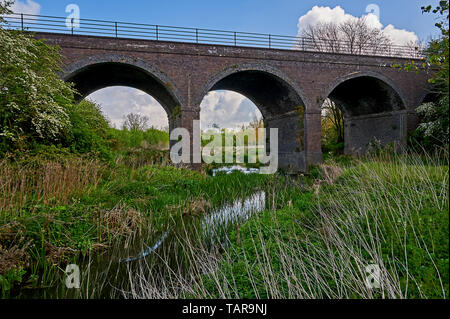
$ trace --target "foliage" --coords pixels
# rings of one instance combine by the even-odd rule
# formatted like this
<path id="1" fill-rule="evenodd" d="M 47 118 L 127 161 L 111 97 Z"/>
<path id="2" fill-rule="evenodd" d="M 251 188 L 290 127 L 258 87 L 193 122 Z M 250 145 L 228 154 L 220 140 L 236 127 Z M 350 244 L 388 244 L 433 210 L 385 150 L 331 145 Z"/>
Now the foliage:
<path id="1" fill-rule="evenodd" d="M 329 99 L 327 99 L 324 103 L 322 107 L 322 118 L 321 122 L 322 130 L 322 152 L 326 154 L 327 153 L 331 153 L 335 155 L 342 154 L 344 147 L 344 117 L 343 113 L 337 104 Z"/>
<path id="2" fill-rule="evenodd" d="M 67 110 L 73 102 L 73 92 L 71 86 L 59 78 L 57 74 L 60 69 L 60 58 L 57 48 L 47 45 L 42 41 L 35 40 L 32 36 L 21 32 L 6 30 L 0 27 L 0 75 L 0 152 L 5 152 L 12 149 L 25 149 L 33 142 L 46 143 L 56 143 L 64 141 L 65 137 L 71 126 Z"/>
<path id="3" fill-rule="evenodd" d="M 114 141 L 113 149 L 117 150 L 144 147 L 152 147 L 160 149 L 164 149 L 168 148 L 169 142 L 169 133 L 152 128 L 143 131 L 138 130 L 134 131 L 130 130 L 126 130 L 110 129 L 110 133 L 111 137 Z"/>
<path id="4" fill-rule="evenodd" d="M 109 159 L 112 157 L 109 145 L 110 131 L 109 124 L 102 113 L 100 106 L 90 101 L 83 100 L 83 101 L 69 108 L 69 116 L 72 126 L 67 141 L 67 146 L 73 151 L 79 153 L 89 153 L 94 152 L 99 154 L 102 159 Z"/>
<path id="5" fill-rule="evenodd" d="M 20 268 L 21 269 L 10 269 L 8 273 L 6 274 L 0 274 L 0 283 L 1 297 L 4 298 L 9 297 L 10 291 L 15 286 L 13 285 L 22 283 L 23 279 L 22 277 L 24 276 L 26 272 L 24 269 Z"/>
<path id="6" fill-rule="evenodd" d="M 449 0 L 439 1 L 439 5 L 434 8 L 432 6 L 422 7 L 422 11 L 425 13 L 430 13 L 439 14 L 438 21 L 435 25 L 441 32 L 441 38 L 431 41 L 431 42 L 427 51 L 427 61 L 429 65 L 438 67 L 438 70 L 429 82 L 434 83 L 440 94 L 444 95 L 448 95 L 449 89 Z"/>
<path id="7" fill-rule="evenodd" d="M 344 168 L 344 173 L 335 184 L 321 186 L 315 198 L 310 192 L 287 195 L 288 203 L 283 208 L 254 217 L 234 232 L 230 239 L 231 244 L 215 271 L 203 276 L 197 292 L 202 297 L 236 298 L 449 298 L 448 166 L 441 166 L 440 158 L 422 157 L 412 154 L 395 156 L 386 152 L 366 159 L 355 167 Z M 365 271 L 367 264 L 379 264 L 381 277 L 381 289 L 369 289 L 364 280 L 368 275 Z"/>
<path id="8" fill-rule="evenodd" d="M 435 14 L 439 14 L 438 21 L 435 25 L 441 32 L 441 36 L 439 39 L 431 41 L 427 54 L 428 62 L 430 65 L 438 67 L 438 71 L 430 81 L 436 85 L 440 93 L 448 96 L 449 82 L 449 66 L 448 61 L 449 39 L 449 0 L 439 1 L 439 5 L 434 8 L 432 6 L 422 7 L 422 12 L 427 13 L 433 12 Z"/>
<path id="9" fill-rule="evenodd" d="M 417 110 L 420 117 L 420 124 L 417 130 L 413 134 L 415 141 L 429 149 L 442 145 L 448 144 L 449 140 L 449 110 L 448 106 L 449 82 L 449 0 L 439 1 L 439 5 L 434 8 L 431 5 L 422 7 L 422 13 L 433 13 L 438 15 L 438 20 L 435 25 L 441 31 L 441 36 L 437 39 L 432 40 L 425 51 L 426 57 L 426 61 L 420 65 L 413 61 L 401 67 L 406 70 L 418 72 L 423 69 L 429 69 L 434 73 L 429 80 L 431 87 L 430 94 L 436 97 L 435 101 L 425 103 L 419 106 Z"/>
<path id="10" fill-rule="evenodd" d="M 440 1 L 439 5 L 434 9 L 432 6 L 422 7 L 424 13 L 432 12 L 440 15 L 439 21 L 435 25 L 441 30 L 441 38 L 431 41 L 427 53 L 427 64 L 437 69 L 430 81 L 433 85 L 433 89 L 438 97 L 438 101 L 423 104 L 416 110 L 421 118 L 421 123 L 418 128 L 417 132 L 419 137 L 423 137 L 422 143 L 429 147 L 433 145 L 445 145 L 449 143 L 449 63 L 449 26 L 448 22 L 449 14 L 449 0 L 445 1 Z"/>
<path id="11" fill-rule="evenodd" d="M 417 112 L 421 119 L 421 122 L 417 128 L 418 137 L 423 137 L 421 142 L 425 147 L 430 148 L 434 145 L 445 145 L 449 143 L 449 96 L 446 95 L 436 102 L 424 103 L 417 108 Z"/>

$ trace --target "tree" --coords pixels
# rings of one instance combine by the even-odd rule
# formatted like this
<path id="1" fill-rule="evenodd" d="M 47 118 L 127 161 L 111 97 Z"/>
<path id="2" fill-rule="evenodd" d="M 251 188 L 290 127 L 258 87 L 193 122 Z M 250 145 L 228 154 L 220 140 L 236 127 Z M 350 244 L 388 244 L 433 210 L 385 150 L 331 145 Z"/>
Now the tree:
<path id="1" fill-rule="evenodd" d="M 123 125 L 123 128 L 127 129 L 131 131 L 145 131 L 148 127 L 149 117 L 138 114 L 133 113 L 129 113 L 125 118 Z"/>
<path id="2" fill-rule="evenodd" d="M 329 22 L 331 23 L 321 23 L 314 25 L 310 25 L 301 31 L 301 36 L 306 39 L 306 47 L 309 49 L 324 52 L 358 54 L 366 53 L 367 54 L 376 54 L 382 52 L 389 51 L 393 45 L 391 41 L 381 30 L 369 26 L 366 16 L 359 19 L 349 19 L 341 23 Z"/>
<path id="3" fill-rule="evenodd" d="M 427 144 L 424 146 L 445 145 L 449 143 L 449 98 L 448 94 L 436 102 L 424 103 L 417 108 L 417 113 L 422 120 L 417 129 L 418 133 L 425 138 L 425 141 L 421 142 Z"/>
<path id="4" fill-rule="evenodd" d="M 64 141 L 70 128 L 70 122 L 67 110 L 73 105 L 73 90 L 70 84 L 66 83 L 58 77 L 57 72 L 61 71 L 61 59 L 57 48 L 47 45 L 42 41 L 38 41 L 28 34 L 18 31 L 6 30 L 0 26 L 0 152 L 18 148 L 23 149 L 35 142 L 42 143 L 57 143 Z M 0 16 L 10 12 L 8 8 L 12 1 L 0 2 Z M 1 17 L 1 23 L 6 23 Z"/>
<path id="5" fill-rule="evenodd" d="M 259 129 L 263 129 L 264 127 L 264 120 L 262 119 L 260 119 L 256 116 L 255 115 L 253 121 L 249 123 L 249 128 L 255 130 L 256 141 L 255 145 L 256 144 L 259 142 Z"/>
<path id="6" fill-rule="evenodd" d="M 335 144 L 344 143 L 344 117 L 342 112 L 335 102 L 331 101 L 330 99 L 326 99 L 322 107 L 323 112 L 322 113 L 322 121 L 323 125 L 326 131 L 331 129 L 335 138 Z"/>
<path id="7" fill-rule="evenodd" d="M 435 25 L 441 32 L 441 36 L 437 39 L 431 41 L 426 51 L 426 60 L 421 67 L 413 62 L 413 61 L 406 65 L 405 69 L 418 71 L 422 68 L 428 68 L 435 71 L 429 81 L 434 88 L 430 91 L 437 97 L 436 101 L 423 104 L 417 108 L 417 112 L 420 118 L 420 123 L 415 133 L 415 137 L 425 146 L 430 148 L 439 145 L 447 145 L 449 142 L 449 1 L 440 1 L 438 6 L 434 8 L 432 6 L 422 7 L 422 13 L 433 13 L 439 15 L 438 20 Z"/>
<path id="8" fill-rule="evenodd" d="M 422 7 L 422 13 L 428 13 L 432 12 L 440 15 L 435 25 L 440 30 L 441 34 L 440 38 L 431 41 L 427 50 L 426 51 L 428 65 L 437 68 L 437 71 L 430 80 L 431 83 L 435 84 L 435 88 L 437 93 L 448 96 L 449 90 L 449 0 L 444 1 L 440 1 L 440 4 L 434 8 L 432 6 Z"/>
<path id="9" fill-rule="evenodd" d="M 99 156 L 104 159 L 108 159 L 110 155 L 109 145 L 110 131 L 109 122 L 102 113 L 100 105 L 97 104 L 88 100 L 83 100 L 78 104 L 73 106 L 69 112 L 70 120 L 72 125 L 69 136 L 67 145 L 73 152 L 82 153 L 98 153 Z"/>

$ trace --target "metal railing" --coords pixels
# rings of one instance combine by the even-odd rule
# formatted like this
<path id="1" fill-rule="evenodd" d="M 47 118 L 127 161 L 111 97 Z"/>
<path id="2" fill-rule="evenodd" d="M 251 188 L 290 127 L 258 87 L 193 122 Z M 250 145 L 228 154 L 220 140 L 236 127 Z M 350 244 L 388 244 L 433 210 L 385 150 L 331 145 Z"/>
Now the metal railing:
<path id="1" fill-rule="evenodd" d="M 358 45 L 344 41 L 337 41 L 333 44 L 326 40 L 289 36 L 243 32 L 168 26 L 87 19 L 69 19 L 62 17 L 14 13 L 4 17 L 3 27 L 10 29 L 37 32 L 47 32 L 77 35 L 84 35 L 105 36 L 119 38 L 144 39 L 150 40 L 222 45 L 241 47 L 248 47 L 295 50 L 315 52 L 325 52 L 349 54 L 420 59 L 424 57 L 422 48 L 415 46 L 405 46 L 389 45 L 381 47 L 369 43 Z"/>

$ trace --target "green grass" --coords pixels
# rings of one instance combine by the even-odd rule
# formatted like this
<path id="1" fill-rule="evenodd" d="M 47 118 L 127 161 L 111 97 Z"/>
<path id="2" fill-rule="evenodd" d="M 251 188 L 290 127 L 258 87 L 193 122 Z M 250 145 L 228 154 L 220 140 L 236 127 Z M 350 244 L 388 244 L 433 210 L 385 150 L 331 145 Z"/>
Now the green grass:
<path id="1" fill-rule="evenodd" d="M 169 144 L 169 134 L 163 131 L 151 128 L 144 131 L 140 131 L 120 130 L 111 128 L 109 133 L 111 137 L 117 141 L 119 147 L 123 149 L 142 147 L 145 142 L 149 147 L 152 146 L 162 148 L 168 148 Z"/>
<path id="2" fill-rule="evenodd" d="M 240 244 L 236 244 L 236 232 L 232 238 L 233 244 L 227 258 L 220 263 L 219 269 L 221 281 L 222 288 L 217 290 L 217 278 L 207 280 L 209 289 L 216 297 L 228 297 L 219 292 L 229 290 L 233 292 L 229 297 L 252 298 L 404 298 L 449 298 L 449 237 L 448 166 L 436 161 L 423 162 L 417 155 L 393 157 L 388 161 L 378 158 L 367 159 L 361 165 L 347 169 L 335 184 L 323 186 L 317 197 L 309 192 L 301 194 L 292 202 L 292 206 L 281 210 L 265 212 L 240 228 Z M 381 269 L 381 289 L 368 289 L 364 283 L 366 276 L 365 267 L 370 264 L 378 264 Z"/>
<path id="3" fill-rule="evenodd" d="M 231 233 L 229 247 L 219 255 L 210 251 L 206 247 L 199 249 L 194 242 L 186 244 L 191 253 L 191 267 L 189 276 L 172 278 L 163 284 L 153 277 L 135 281 L 131 297 L 202 298 L 449 298 L 449 246 L 448 155 L 446 151 L 444 158 L 421 156 L 415 154 L 397 155 L 386 153 L 366 158 L 344 167 L 341 176 L 326 183 L 329 166 L 320 166 L 320 171 L 312 187 L 307 183 L 293 183 L 288 186 L 288 179 L 274 184 L 273 191 L 269 191 L 267 211 L 254 217 Z M 366 285 L 366 266 L 377 264 L 380 270 L 380 288 L 371 288 Z"/>
<path id="4" fill-rule="evenodd" d="M 260 175 L 244 175 L 239 173 L 212 178 L 198 172 L 170 166 L 148 165 L 137 169 L 120 164 L 103 167 L 101 177 L 95 185 L 83 185 L 83 189 L 69 189 L 65 198 L 50 200 L 46 196 L 32 197 L 19 208 L 3 210 L 0 226 L 0 248 L 6 255 L 11 248 L 20 248 L 30 242 L 26 253 L 17 257 L 16 264 L 27 271 L 24 281 L 32 275 L 39 276 L 39 285 L 45 285 L 55 280 L 54 276 L 45 272 L 58 273 L 57 269 L 49 270 L 49 264 L 55 263 L 61 265 L 76 259 L 79 254 L 88 254 L 95 251 L 98 247 L 105 247 L 117 242 L 125 242 L 129 236 L 140 232 L 142 228 L 151 228 L 154 232 L 165 231 L 176 226 L 186 217 L 201 215 L 211 208 L 216 207 L 228 201 L 251 194 L 264 185 L 268 177 Z M 46 160 L 36 159 L 32 160 L 40 165 L 28 167 L 24 174 L 36 174 L 35 180 L 26 180 L 22 184 L 36 183 L 43 179 L 48 179 L 47 175 L 39 175 Z M 65 170 L 60 166 L 56 166 L 58 173 L 51 175 L 57 179 Z M 79 174 L 73 173 L 70 178 L 78 178 Z M 3 198 L 9 199 L 8 193 L 3 193 Z M 14 164 L 12 170 L 21 171 Z M 32 188 L 30 192 L 36 192 L 36 188 Z M 66 162 L 67 167 L 72 162 Z"/>
<path id="5" fill-rule="evenodd" d="M 411 154 L 395 155 L 391 152 L 379 152 L 375 155 L 357 159 L 344 156 L 326 159 L 326 163 L 312 168 L 309 176 L 298 178 L 233 173 L 212 178 L 201 173 L 175 167 L 158 165 L 128 166 L 120 162 L 98 167 L 99 179 L 94 184 L 79 182 L 81 189 L 67 190 L 61 198 L 30 197 L 15 216 L 11 210 L 0 224 L 0 243 L 4 252 L 16 252 L 17 266 L 13 272 L 4 272 L 1 278 L 3 296 L 15 285 L 38 287 L 62 287 L 61 280 L 65 263 L 87 261 L 82 263 L 90 275 L 79 298 L 104 296 L 110 280 L 125 289 L 125 296 L 140 298 L 365 298 L 448 298 L 449 286 L 448 151 L 434 156 Z M 212 246 L 203 236 L 201 217 L 217 207 L 251 195 L 260 190 L 266 191 L 266 211 L 252 217 L 246 224 L 229 226 L 229 247 Z M 164 232 L 170 230 L 171 238 L 156 255 L 129 268 L 130 274 L 115 275 L 117 261 L 125 253 L 132 255 L 153 242 Z M 37 160 L 26 159 L 36 171 L 32 185 L 39 187 L 39 180 L 56 176 L 79 177 L 84 168 L 83 160 L 53 166 L 41 176 L 42 167 Z M 377 263 L 381 272 L 381 289 L 369 289 L 366 285 L 366 266 Z M 68 295 L 43 289 L 49 297 Z M 77 163 L 78 170 L 71 171 L 72 163 Z M 29 176 L 29 171 L 24 169 L 23 176 Z M 52 170 L 58 173 L 45 177 Z M 26 247 L 25 253 L 19 250 Z"/>

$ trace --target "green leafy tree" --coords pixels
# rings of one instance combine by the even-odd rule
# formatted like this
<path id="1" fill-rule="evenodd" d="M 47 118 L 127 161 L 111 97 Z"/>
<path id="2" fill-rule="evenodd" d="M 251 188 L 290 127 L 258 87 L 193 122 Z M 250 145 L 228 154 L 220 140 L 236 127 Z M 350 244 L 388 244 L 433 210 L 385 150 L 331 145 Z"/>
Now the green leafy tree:
<path id="1" fill-rule="evenodd" d="M 418 107 L 417 111 L 421 119 L 417 132 L 422 137 L 426 146 L 440 145 L 449 143 L 449 1 L 440 1 L 438 6 L 434 8 L 432 6 L 422 7 L 424 13 L 433 13 L 439 15 L 436 25 L 441 32 L 440 39 L 432 40 L 427 51 L 427 64 L 431 66 L 436 70 L 433 76 L 430 80 L 433 86 L 433 93 L 438 96 L 437 102 L 425 103 Z"/>
<path id="2" fill-rule="evenodd" d="M 72 127 L 71 128 L 67 141 L 69 147 L 73 152 L 80 153 L 98 153 L 102 159 L 108 159 L 111 157 L 110 146 L 110 141 L 111 130 L 108 122 L 104 116 L 99 105 L 90 101 L 84 100 L 78 104 L 71 107 L 68 113 Z"/>
<path id="3" fill-rule="evenodd" d="M 335 143 L 344 143 L 344 116 L 341 110 L 337 104 L 329 99 L 326 99 L 322 107 L 322 125 L 323 130 L 328 131 L 332 131 L 331 133 L 326 135 L 332 135 Z"/>
<path id="4" fill-rule="evenodd" d="M 435 87 L 440 94 L 448 96 L 449 90 L 449 0 L 441 1 L 438 6 L 434 8 L 432 6 L 422 7 L 422 12 L 427 13 L 431 12 L 440 15 L 435 25 L 441 31 L 441 38 L 431 41 L 427 53 L 427 61 L 430 66 L 435 66 L 438 70 L 430 80 L 430 82 L 435 84 Z"/>
<path id="5" fill-rule="evenodd" d="M 418 72 L 423 69 L 427 69 L 431 71 L 432 75 L 429 80 L 432 88 L 429 93 L 435 97 L 433 102 L 428 102 L 421 105 L 417 108 L 417 112 L 420 118 L 420 123 L 413 135 L 422 145 L 428 148 L 432 148 L 437 145 L 444 145 L 449 143 L 449 109 L 448 105 L 449 101 L 449 0 L 443 0 L 435 7 L 430 5 L 421 7 L 423 13 L 432 13 L 438 16 L 435 26 L 440 30 L 440 36 L 430 42 L 425 50 L 425 60 L 421 65 L 413 61 L 400 67 L 406 70 Z"/>
<path id="6" fill-rule="evenodd" d="M 46 44 L 42 41 L 34 39 L 32 35 L 17 31 L 8 30 L 0 26 L 0 153 L 13 149 L 23 149 L 33 143 L 58 143 L 64 141 L 71 126 L 68 110 L 73 104 L 73 90 L 70 84 L 66 83 L 58 77 L 57 72 L 60 71 L 61 59 L 57 48 Z M 9 14 L 8 6 L 12 3 L 8 2 L 0 2 L 0 15 Z M 3 18 L 0 22 L 5 25 Z"/>
<path id="7" fill-rule="evenodd" d="M 417 108 L 417 111 L 422 120 L 418 127 L 417 131 L 423 139 L 424 146 L 430 147 L 434 145 L 448 144 L 449 140 L 449 97 L 448 93 L 436 102 L 424 103 Z"/>

